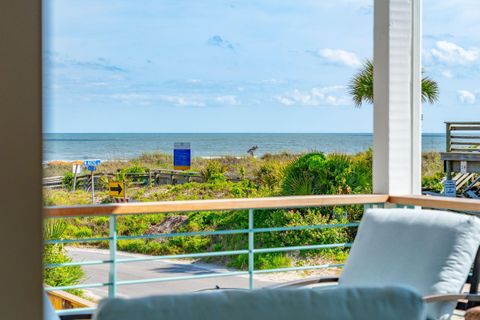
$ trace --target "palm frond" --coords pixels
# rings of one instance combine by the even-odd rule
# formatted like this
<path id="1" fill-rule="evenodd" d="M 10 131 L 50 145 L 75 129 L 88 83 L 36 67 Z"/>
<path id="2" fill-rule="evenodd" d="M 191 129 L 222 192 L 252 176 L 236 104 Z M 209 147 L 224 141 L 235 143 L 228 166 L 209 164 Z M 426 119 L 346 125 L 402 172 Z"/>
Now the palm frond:
<path id="1" fill-rule="evenodd" d="M 43 234 L 44 240 L 54 240 L 61 239 L 65 231 L 66 231 L 67 225 L 64 221 L 60 220 L 49 220 L 45 223 L 44 228 L 44 230 Z"/>
<path id="2" fill-rule="evenodd" d="M 424 76 L 422 80 L 422 101 L 425 102 L 432 104 L 438 101 L 439 93 L 438 83 L 427 76 Z"/>
<path id="3" fill-rule="evenodd" d="M 348 86 L 349 93 L 352 97 L 352 99 L 356 107 L 360 107 L 364 103 L 368 103 L 373 104 L 374 98 L 373 82 L 374 74 L 374 66 L 372 60 L 366 60 L 358 73 L 354 75 Z M 439 91 L 438 83 L 434 80 L 427 76 L 422 78 L 422 101 L 427 102 L 432 104 L 438 101 Z"/>
<path id="4" fill-rule="evenodd" d="M 373 103 L 373 62 L 370 60 L 366 60 L 363 65 L 362 69 L 355 75 L 348 86 L 350 95 L 351 95 L 356 107 L 360 107 L 363 102 Z"/>

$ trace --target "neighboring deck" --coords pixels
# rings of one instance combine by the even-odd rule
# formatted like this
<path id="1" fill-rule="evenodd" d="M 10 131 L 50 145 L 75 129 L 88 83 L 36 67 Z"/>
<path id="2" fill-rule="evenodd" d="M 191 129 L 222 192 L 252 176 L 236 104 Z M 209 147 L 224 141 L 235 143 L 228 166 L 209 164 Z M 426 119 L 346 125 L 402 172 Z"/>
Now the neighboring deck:
<path id="1" fill-rule="evenodd" d="M 445 168 L 448 180 L 452 179 L 452 172 L 471 173 L 480 173 L 480 122 L 446 122 L 446 152 L 441 153 L 441 158 L 445 164 Z"/>

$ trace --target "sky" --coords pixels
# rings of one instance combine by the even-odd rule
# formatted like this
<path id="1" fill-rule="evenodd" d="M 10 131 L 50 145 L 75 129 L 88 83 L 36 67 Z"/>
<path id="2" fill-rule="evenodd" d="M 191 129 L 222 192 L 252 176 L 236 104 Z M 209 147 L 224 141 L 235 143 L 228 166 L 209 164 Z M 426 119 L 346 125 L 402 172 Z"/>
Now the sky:
<path id="1" fill-rule="evenodd" d="M 344 132 L 372 132 L 372 106 L 367 104 L 355 109 L 347 88 L 349 81 L 373 51 L 373 0 L 222 0 L 46 0 L 45 4 L 44 65 L 44 132 Z M 480 13 L 477 0 L 424 0 L 423 15 L 423 67 L 425 74 L 439 82 L 440 100 L 434 105 L 424 104 L 423 115 L 423 132 L 444 132 L 444 121 L 480 120 Z"/>

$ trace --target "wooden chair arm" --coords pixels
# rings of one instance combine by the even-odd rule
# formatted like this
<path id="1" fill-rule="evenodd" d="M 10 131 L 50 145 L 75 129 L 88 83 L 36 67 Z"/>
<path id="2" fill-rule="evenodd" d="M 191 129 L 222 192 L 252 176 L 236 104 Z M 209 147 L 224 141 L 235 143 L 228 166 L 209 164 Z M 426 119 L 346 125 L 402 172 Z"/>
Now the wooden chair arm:
<path id="1" fill-rule="evenodd" d="M 455 301 L 459 300 L 480 301 L 480 295 L 476 294 L 470 294 L 464 293 L 466 294 L 440 294 L 424 296 L 423 299 L 426 303 L 443 302 Z"/>

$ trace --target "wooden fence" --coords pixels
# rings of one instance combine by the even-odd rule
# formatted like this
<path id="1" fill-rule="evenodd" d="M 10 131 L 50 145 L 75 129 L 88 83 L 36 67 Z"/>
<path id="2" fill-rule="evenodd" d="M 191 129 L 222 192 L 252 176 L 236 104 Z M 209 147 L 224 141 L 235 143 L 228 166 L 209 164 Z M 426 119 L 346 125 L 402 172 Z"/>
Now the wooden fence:
<path id="1" fill-rule="evenodd" d="M 205 178 L 199 172 L 188 172 L 176 170 L 157 169 L 144 173 L 127 173 L 123 175 L 134 185 L 153 185 L 182 184 L 190 182 L 204 182 Z M 53 177 L 47 177 L 43 178 L 43 187 L 52 189 L 64 187 L 64 176 L 55 176 Z M 90 190 L 91 186 L 91 174 L 87 173 L 76 177 L 76 188 L 81 189 Z M 115 173 L 95 173 L 94 175 L 96 188 L 101 186 L 96 182 L 100 179 L 104 177 L 112 180 L 117 174 Z M 227 179 L 235 181 L 240 179 L 234 177 L 227 177 Z"/>

